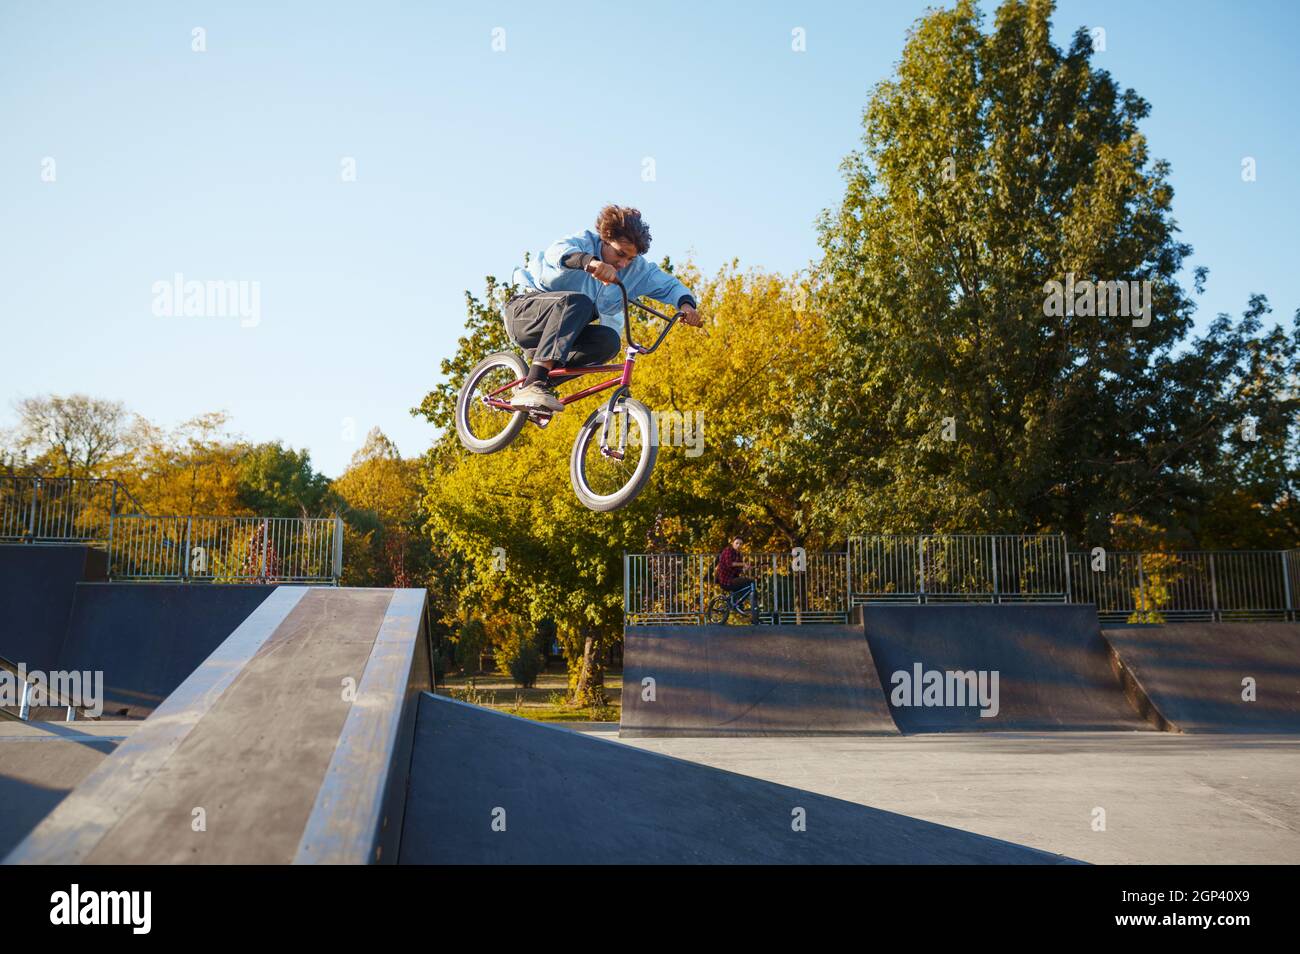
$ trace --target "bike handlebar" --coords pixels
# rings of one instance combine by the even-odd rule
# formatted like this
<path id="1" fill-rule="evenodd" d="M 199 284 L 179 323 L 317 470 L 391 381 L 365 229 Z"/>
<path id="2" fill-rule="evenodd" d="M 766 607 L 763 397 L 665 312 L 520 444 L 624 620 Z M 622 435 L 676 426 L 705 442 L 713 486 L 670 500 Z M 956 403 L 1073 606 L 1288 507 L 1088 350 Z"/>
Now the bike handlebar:
<path id="1" fill-rule="evenodd" d="M 629 299 L 626 289 L 620 280 L 613 283 L 618 286 L 623 298 L 624 323 L 625 333 L 629 347 L 635 349 L 640 353 L 651 353 L 659 347 L 673 326 L 683 313 L 679 311 L 675 312 L 671 317 L 663 314 L 633 299 Z M 640 309 L 668 323 L 652 346 L 639 345 L 632 339 L 632 327 L 628 305 L 633 304 Z"/>

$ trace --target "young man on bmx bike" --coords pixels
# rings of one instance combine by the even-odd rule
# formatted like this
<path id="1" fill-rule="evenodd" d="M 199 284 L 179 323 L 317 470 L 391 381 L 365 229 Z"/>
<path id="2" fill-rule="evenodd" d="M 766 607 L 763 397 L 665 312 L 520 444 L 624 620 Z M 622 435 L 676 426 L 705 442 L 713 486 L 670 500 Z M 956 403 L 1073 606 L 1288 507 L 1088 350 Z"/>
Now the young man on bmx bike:
<path id="1" fill-rule="evenodd" d="M 512 280 L 522 290 L 505 305 L 505 322 L 508 336 L 531 357 L 525 382 L 509 396 L 512 406 L 560 413 L 564 408 L 551 383 L 550 373 L 556 366 L 575 367 L 601 365 L 618 354 L 625 318 L 619 294 L 608 286 L 621 282 L 630 300 L 643 296 L 674 304 L 686 325 L 701 325 L 693 295 L 680 281 L 643 257 L 650 247 L 651 235 L 638 210 L 609 204 L 601 210 L 592 229 L 555 241 L 527 267 L 516 268 Z"/>
<path id="2" fill-rule="evenodd" d="M 553 242 L 529 267 L 516 269 L 513 281 L 521 289 L 504 307 L 504 322 L 511 341 L 522 351 L 490 354 L 471 370 L 457 397 L 456 428 L 463 446 L 474 453 L 491 454 L 508 447 L 528 421 L 544 428 L 567 404 L 610 389 L 613 394 L 589 415 L 576 436 L 570 462 L 571 482 L 580 501 L 594 511 L 613 511 L 630 503 L 647 483 L 658 452 L 655 423 L 648 409 L 629 395 L 636 357 L 656 351 L 678 319 L 695 327 L 702 324 L 693 295 L 682 283 L 643 257 L 650 244 L 650 232 L 636 209 L 610 205 L 601 210 L 594 229 Z M 629 305 L 667 323 L 653 345 L 634 341 Z M 556 383 L 577 376 L 605 372 L 618 375 L 561 398 L 553 388 Z M 671 317 L 640 303 L 641 296 L 674 303 L 677 310 Z M 626 337 L 627 353 L 622 365 L 602 364 L 618 352 L 621 337 Z"/>

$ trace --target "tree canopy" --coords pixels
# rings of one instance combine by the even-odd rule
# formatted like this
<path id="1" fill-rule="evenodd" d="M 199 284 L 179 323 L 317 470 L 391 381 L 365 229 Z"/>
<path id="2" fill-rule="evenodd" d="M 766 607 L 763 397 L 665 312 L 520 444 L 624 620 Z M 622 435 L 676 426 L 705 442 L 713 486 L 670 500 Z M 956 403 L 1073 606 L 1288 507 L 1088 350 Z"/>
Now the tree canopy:
<path id="1" fill-rule="evenodd" d="M 1195 305 L 1178 280 L 1192 248 L 1178 239 L 1167 162 L 1151 158 L 1140 124 L 1152 107 L 1093 63 L 1092 40 L 1082 28 L 1066 50 L 1050 42 L 1051 2 L 1011 0 L 1000 5 L 989 33 L 975 3 L 964 1 L 921 18 L 909 34 L 896 75 L 876 88 L 864 114 L 862 147 L 844 160 L 845 199 L 818 221 L 823 249 L 812 300 L 829 325 L 835 349 L 825 387 L 811 391 L 798 420 L 807 439 L 802 458 L 822 476 L 816 510 L 846 530 L 1061 531 L 1108 544 L 1116 517 L 1140 518 L 1199 538 L 1211 477 L 1238 456 L 1233 437 L 1265 393 L 1281 399 L 1295 369 L 1297 337 L 1261 327 L 1264 299 L 1254 299 L 1241 322 L 1217 319 L 1206 336 L 1187 343 Z M 1086 296 L 1060 313 L 1049 303 L 1051 283 L 1079 281 L 1151 283 L 1146 316 L 1099 314 Z M 1294 458 L 1294 416 L 1283 399 L 1261 421 L 1257 461 L 1271 460 L 1266 503 L 1275 504 L 1291 491 L 1281 460 Z"/>

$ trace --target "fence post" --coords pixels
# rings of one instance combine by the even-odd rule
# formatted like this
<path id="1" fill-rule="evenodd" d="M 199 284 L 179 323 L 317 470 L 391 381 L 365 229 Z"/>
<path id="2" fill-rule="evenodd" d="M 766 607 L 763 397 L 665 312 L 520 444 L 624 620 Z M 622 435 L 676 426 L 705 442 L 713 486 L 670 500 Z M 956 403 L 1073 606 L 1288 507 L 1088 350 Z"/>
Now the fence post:
<path id="1" fill-rule="evenodd" d="M 918 552 L 918 567 L 919 571 L 918 590 L 918 603 L 925 603 L 925 585 L 926 581 L 925 566 L 925 558 L 924 539 L 921 534 L 916 537 Z"/>
<path id="2" fill-rule="evenodd" d="M 35 523 L 38 504 L 38 498 L 41 481 L 40 477 L 32 478 L 32 494 L 31 507 L 29 513 L 27 538 L 25 542 L 29 543 L 34 542 L 35 536 Z"/>
<path id="3" fill-rule="evenodd" d="M 783 554 L 782 559 L 787 566 L 790 580 L 791 608 L 796 626 L 802 624 L 802 617 L 806 604 L 806 572 L 800 572 L 795 569 L 795 562 L 793 556 L 793 550 L 788 554 Z"/>
<path id="4" fill-rule="evenodd" d="M 629 568 L 628 555 L 625 549 L 622 554 L 623 584 L 623 603 L 624 623 L 625 629 L 628 624 L 629 596 L 628 572 Z"/>
<path id="5" fill-rule="evenodd" d="M 1215 568 L 1214 553 L 1209 553 L 1209 561 L 1211 592 L 1211 621 L 1216 622 L 1221 621 L 1221 615 L 1219 610 L 1217 595 L 1217 582 Z"/>
<path id="6" fill-rule="evenodd" d="M 853 606 L 852 589 L 852 538 L 850 538 L 846 544 L 845 559 L 845 599 L 846 613 L 850 613 Z"/>
<path id="7" fill-rule="evenodd" d="M 1139 622 L 1145 622 L 1146 612 L 1146 603 L 1145 580 L 1143 559 L 1143 555 L 1140 551 L 1137 555 L 1139 582 L 1139 594 L 1140 604 L 1138 610 Z"/>
<path id="8" fill-rule="evenodd" d="M 772 595 L 771 609 L 772 613 L 772 625 L 779 623 L 781 615 L 781 595 L 776 583 L 776 554 L 772 554 L 772 571 L 767 574 L 767 588 Z M 758 573 L 754 573 L 754 599 L 758 599 Z M 754 568 L 758 569 L 758 564 L 754 564 Z"/>
<path id="9" fill-rule="evenodd" d="M 1060 536 L 1062 549 L 1061 551 L 1065 588 L 1065 603 L 1068 604 L 1072 603 L 1071 567 L 1069 551 L 1065 533 L 1063 531 Z"/>
<path id="10" fill-rule="evenodd" d="M 110 498 L 110 509 L 108 525 L 107 554 L 107 569 L 106 574 L 107 578 L 111 579 L 111 571 L 114 531 L 114 527 L 116 514 L 116 499 L 117 481 L 113 480 Z"/>
<path id="11" fill-rule="evenodd" d="M 1294 616 L 1293 612 L 1292 599 L 1289 576 L 1288 555 L 1288 551 L 1280 551 L 1279 556 L 1281 557 L 1285 599 L 1286 614 L 1285 619 L 1292 622 Z"/>
<path id="12" fill-rule="evenodd" d="M 844 551 L 844 620 L 847 624 L 849 620 L 849 613 L 853 613 L 853 560 L 849 558 L 849 547 L 845 544 Z"/>
<path id="13" fill-rule="evenodd" d="M 999 536 L 993 536 L 991 540 L 993 591 L 993 603 L 996 604 L 1000 602 L 999 595 L 998 567 L 998 548 Z"/>
<path id="14" fill-rule="evenodd" d="M 116 514 L 111 512 L 109 518 L 109 528 L 107 552 L 106 563 L 106 579 L 112 581 L 113 565 L 113 545 Z"/>
<path id="15" fill-rule="evenodd" d="M 343 555 L 343 521 L 340 515 L 335 514 L 334 519 L 333 559 L 332 578 L 335 586 L 339 585 L 341 578 Z"/>
<path id="16" fill-rule="evenodd" d="M 696 574 L 698 582 L 698 604 L 699 617 L 701 625 L 707 624 L 707 587 L 711 581 L 708 577 L 708 569 L 711 565 L 711 558 L 707 555 L 696 555 Z"/>
<path id="17" fill-rule="evenodd" d="M 266 582 L 267 561 L 269 541 L 269 527 L 267 518 L 263 518 L 261 525 L 263 540 L 261 549 L 259 578 L 261 582 Z"/>
<path id="18" fill-rule="evenodd" d="M 187 583 L 189 578 L 190 560 L 192 549 L 192 515 L 186 517 L 186 528 L 184 549 L 182 556 L 181 580 Z"/>

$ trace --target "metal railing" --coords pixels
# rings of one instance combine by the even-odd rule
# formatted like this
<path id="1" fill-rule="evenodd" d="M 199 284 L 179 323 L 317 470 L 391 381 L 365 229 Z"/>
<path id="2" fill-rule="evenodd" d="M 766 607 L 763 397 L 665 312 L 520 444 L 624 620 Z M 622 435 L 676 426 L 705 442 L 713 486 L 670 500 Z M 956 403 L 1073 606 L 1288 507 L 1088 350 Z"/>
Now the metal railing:
<path id="1" fill-rule="evenodd" d="M 852 604 L 893 601 L 913 602 L 970 601 L 1010 602 L 1031 601 L 1063 602 L 1067 600 L 1066 547 L 1064 535 L 944 534 L 900 535 L 877 534 L 852 537 L 847 541 Z"/>
<path id="2" fill-rule="evenodd" d="M 651 554 L 624 554 L 624 617 L 632 625 L 646 625 L 658 623 L 698 622 L 702 619 L 708 600 L 719 588 L 708 578 L 714 555 L 702 553 L 655 553 Z"/>
<path id="3" fill-rule="evenodd" d="M 15 684 L 20 684 L 19 692 L 16 704 L 17 712 L 13 712 L 8 709 L 0 709 L 0 718 L 16 721 L 30 721 L 32 705 L 33 684 L 28 678 L 24 667 L 11 661 L 6 657 L 0 655 L 0 671 L 7 673 Z M 66 699 L 55 695 L 53 700 L 47 698 L 43 700 L 48 708 L 59 708 L 64 710 L 64 721 L 71 722 L 76 720 L 80 707 L 70 698 Z M 48 696 L 54 691 L 47 685 L 42 691 L 42 695 Z"/>
<path id="4" fill-rule="evenodd" d="M 1263 619 L 1296 620 L 1297 581 L 1300 576 L 1300 550 L 1258 551 L 1094 552 L 1069 554 L 1071 586 L 1075 602 L 1097 604 L 1099 616 L 1106 622 L 1215 621 Z"/>
<path id="5" fill-rule="evenodd" d="M 847 586 L 847 555 L 842 552 L 814 552 L 798 554 L 766 552 L 746 554 L 745 577 L 754 579 L 760 618 L 767 622 L 847 622 L 850 604 Z M 624 555 L 624 615 L 629 625 L 704 621 L 709 601 L 723 592 L 710 578 L 714 554 L 661 553 Z"/>
<path id="6" fill-rule="evenodd" d="M 107 543 L 110 534 L 112 517 L 117 511 L 119 499 L 129 499 L 129 495 L 119 482 L 111 479 L 56 477 L 26 477 L 0 476 L 0 541 L 30 543 Z"/>
<path id="7" fill-rule="evenodd" d="M 117 512 L 120 505 L 127 501 L 142 509 L 124 485 L 113 479 L 0 476 L 0 542 L 43 544 L 85 544 L 104 548 L 108 555 L 108 579 L 130 581 L 257 582 L 337 582 L 341 578 L 343 533 L 341 517 L 315 518 L 168 516 Z"/>
<path id="8" fill-rule="evenodd" d="M 134 515 L 117 515 L 108 556 L 109 580 L 209 582 L 214 583 L 337 582 L 342 573 L 342 518 L 190 517 Z"/>
<path id="9" fill-rule="evenodd" d="M 1293 621 L 1300 618 L 1300 551 L 1068 552 L 1064 535 L 876 535 L 851 537 L 845 552 L 746 553 L 756 585 L 761 619 L 770 622 L 845 622 L 853 606 L 881 602 L 1045 602 L 1095 604 L 1102 622 L 1278 619 Z M 624 624 L 704 623 L 708 602 L 722 591 L 710 578 L 714 554 L 665 553 L 624 555 Z"/>

